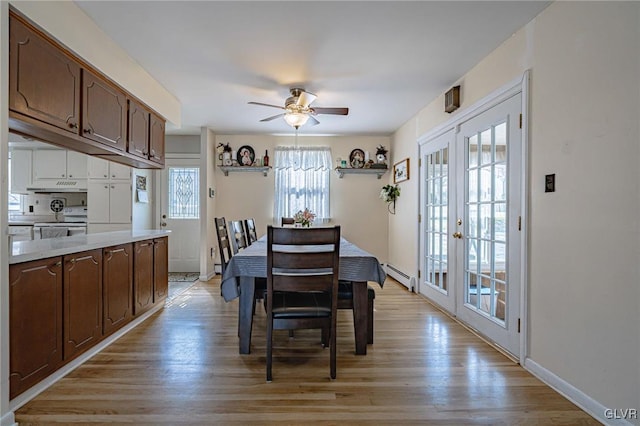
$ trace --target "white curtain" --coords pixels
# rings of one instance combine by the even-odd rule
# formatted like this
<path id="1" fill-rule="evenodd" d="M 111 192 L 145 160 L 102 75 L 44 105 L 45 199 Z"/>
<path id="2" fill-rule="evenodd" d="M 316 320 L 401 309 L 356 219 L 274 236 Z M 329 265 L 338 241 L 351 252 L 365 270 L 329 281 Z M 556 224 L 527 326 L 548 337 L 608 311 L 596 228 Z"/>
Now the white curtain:
<path id="1" fill-rule="evenodd" d="M 327 223 L 330 217 L 329 204 L 329 191 L 330 173 L 332 166 L 331 151 L 329 147 L 276 147 L 274 158 L 275 188 L 274 224 L 279 225 L 282 217 L 292 217 L 297 212 L 306 208 L 312 211 L 316 216 L 315 223 Z"/>

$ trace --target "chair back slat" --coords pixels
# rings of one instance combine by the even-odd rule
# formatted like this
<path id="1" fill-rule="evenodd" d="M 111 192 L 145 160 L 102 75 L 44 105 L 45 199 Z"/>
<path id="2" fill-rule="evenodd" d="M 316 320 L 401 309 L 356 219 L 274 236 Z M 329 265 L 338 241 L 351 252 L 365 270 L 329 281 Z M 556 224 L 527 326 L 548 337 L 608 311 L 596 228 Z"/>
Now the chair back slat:
<path id="1" fill-rule="evenodd" d="M 241 220 L 235 220 L 233 221 L 229 221 L 229 239 L 230 239 L 234 254 L 238 253 L 241 250 L 245 249 L 248 245 L 243 223 Z"/>
<path id="2" fill-rule="evenodd" d="M 257 234 L 255 222 L 253 218 L 249 218 L 244 220 L 245 229 L 247 240 L 248 245 L 250 245 L 254 243 L 258 239 Z"/>
<path id="3" fill-rule="evenodd" d="M 220 258 L 221 262 L 221 271 L 223 275 L 229 262 L 233 254 L 231 245 L 229 239 L 225 217 L 221 217 L 219 218 L 215 218 L 214 220 L 218 242 Z"/>

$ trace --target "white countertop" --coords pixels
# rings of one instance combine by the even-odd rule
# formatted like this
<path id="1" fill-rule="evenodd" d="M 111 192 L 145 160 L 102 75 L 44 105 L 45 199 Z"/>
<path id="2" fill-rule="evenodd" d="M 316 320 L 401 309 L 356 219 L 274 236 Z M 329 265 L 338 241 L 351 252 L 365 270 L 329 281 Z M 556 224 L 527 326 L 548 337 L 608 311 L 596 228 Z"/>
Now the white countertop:
<path id="1" fill-rule="evenodd" d="M 12 244 L 12 248 L 8 264 L 12 264 L 58 256 L 122 244 L 150 239 L 169 235 L 171 231 L 165 230 L 134 230 L 130 231 L 121 231 L 87 234 L 67 237 L 14 242 Z"/>

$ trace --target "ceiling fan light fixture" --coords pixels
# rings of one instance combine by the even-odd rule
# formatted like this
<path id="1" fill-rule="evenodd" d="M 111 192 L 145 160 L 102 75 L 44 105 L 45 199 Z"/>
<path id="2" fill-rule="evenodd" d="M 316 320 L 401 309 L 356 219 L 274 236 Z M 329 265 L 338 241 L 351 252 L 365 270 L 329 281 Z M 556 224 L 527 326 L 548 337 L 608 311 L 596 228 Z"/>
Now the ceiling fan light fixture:
<path id="1" fill-rule="evenodd" d="M 308 114 L 297 112 L 287 112 L 284 116 L 285 121 L 292 127 L 296 128 L 296 129 L 303 125 L 307 122 L 309 118 Z"/>

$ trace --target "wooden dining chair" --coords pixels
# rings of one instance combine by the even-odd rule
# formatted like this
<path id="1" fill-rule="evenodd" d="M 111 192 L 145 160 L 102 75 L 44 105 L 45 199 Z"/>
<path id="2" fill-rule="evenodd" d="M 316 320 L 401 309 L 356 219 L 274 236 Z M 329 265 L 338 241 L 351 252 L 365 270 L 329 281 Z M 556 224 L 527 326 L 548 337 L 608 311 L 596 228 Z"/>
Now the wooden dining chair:
<path id="1" fill-rule="evenodd" d="M 258 239 L 257 234 L 256 228 L 255 221 L 253 218 L 249 218 L 244 220 L 245 230 L 248 245 L 250 245 L 254 243 Z"/>
<path id="2" fill-rule="evenodd" d="M 226 221 L 224 217 L 215 217 L 214 220 L 217 236 L 221 265 L 221 274 L 223 275 L 230 260 L 233 254 L 232 248 L 227 228 Z"/>
<path id="3" fill-rule="evenodd" d="M 330 349 L 330 378 L 336 379 L 336 320 L 339 267 L 340 227 L 303 229 L 299 228 L 286 228 L 267 226 L 267 291 L 266 295 L 267 325 L 266 377 L 268 382 L 272 381 L 273 330 L 284 329 L 288 330 L 295 329 L 320 328 L 327 339 Z"/>
<path id="4" fill-rule="evenodd" d="M 244 249 L 248 246 L 247 239 L 244 226 L 243 221 L 239 220 L 228 221 L 229 227 L 229 231 L 233 252 L 235 254 Z"/>
<path id="5" fill-rule="evenodd" d="M 295 223 L 294 218 L 284 217 L 282 217 L 281 220 L 281 226 L 288 225 L 294 225 Z"/>

